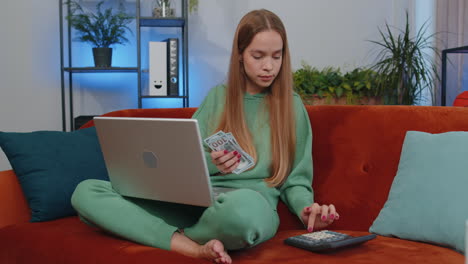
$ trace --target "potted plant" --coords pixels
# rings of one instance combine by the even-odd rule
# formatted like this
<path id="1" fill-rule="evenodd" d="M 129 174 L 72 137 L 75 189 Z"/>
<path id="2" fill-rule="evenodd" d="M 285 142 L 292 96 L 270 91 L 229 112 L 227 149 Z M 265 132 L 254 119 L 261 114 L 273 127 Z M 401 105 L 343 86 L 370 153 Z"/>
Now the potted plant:
<path id="1" fill-rule="evenodd" d="M 66 18 L 70 24 L 76 31 L 78 35 L 78 40 L 90 43 L 93 47 L 93 55 L 96 68 L 97 67 L 110 67 L 112 60 L 112 50 L 111 46 L 117 44 L 123 44 L 129 41 L 124 35 L 128 29 L 131 33 L 131 29 L 127 26 L 134 18 L 126 13 L 123 5 L 121 4 L 116 12 L 110 7 L 103 10 L 104 1 L 101 1 L 96 4 L 96 11 L 90 11 L 86 10 L 76 1 L 70 0 L 65 3 L 69 6 L 70 11 Z"/>
<path id="2" fill-rule="evenodd" d="M 357 68 L 350 72 L 342 74 L 340 68 L 328 67 L 320 70 L 307 64 L 303 63 L 301 68 L 293 72 L 293 82 L 295 91 L 301 96 L 305 104 L 317 105 L 326 104 L 378 104 L 380 101 L 376 88 L 377 73 L 369 69 L 361 68 Z"/>
<path id="3" fill-rule="evenodd" d="M 367 68 L 357 68 L 353 70 L 344 74 L 343 79 L 341 86 L 346 96 L 348 104 L 355 104 L 368 105 L 381 104 L 381 96 L 377 88 L 377 81 L 379 76 L 377 72 Z"/>
<path id="4" fill-rule="evenodd" d="M 432 96 L 436 81 L 440 80 L 437 70 L 437 65 L 431 57 L 426 51 L 434 51 L 436 55 L 440 57 L 439 53 L 432 45 L 432 40 L 435 34 L 426 36 L 428 26 L 427 21 L 423 24 L 414 37 L 411 37 L 408 19 L 408 13 L 406 13 L 406 22 L 404 30 L 398 29 L 398 33 L 393 33 L 388 24 L 385 25 L 385 32 L 379 29 L 380 35 L 383 38 L 379 41 L 371 41 L 379 46 L 380 50 L 377 57 L 377 62 L 371 67 L 379 73 L 378 88 L 386 104 L 398 104 L 411 105 L 422 102 L 424 91 L 427 89 Z"/>
<path id="5" fill-rule="evenodd" d="M 189 12 L 197 11 L 198 9 L 198 0 L 189 0 Z"/>

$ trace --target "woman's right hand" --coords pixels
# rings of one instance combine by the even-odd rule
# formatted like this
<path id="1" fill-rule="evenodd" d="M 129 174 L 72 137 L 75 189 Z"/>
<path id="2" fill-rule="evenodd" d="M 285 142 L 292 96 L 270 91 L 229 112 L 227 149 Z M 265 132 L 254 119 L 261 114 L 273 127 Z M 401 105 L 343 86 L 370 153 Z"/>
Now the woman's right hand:
<path id="1" fill-rule="evenodd" d="M 218 169 L 221 174 L 226 174 L 230 173 L 235 169 L 236 169 L 239 164 L 241 156 L 241 154 L 236 151 L 230 152 L 226 150 L 222 150 L 220 151 L 212 151 L 211 154 L 212 161 L 213 163 Z"/>

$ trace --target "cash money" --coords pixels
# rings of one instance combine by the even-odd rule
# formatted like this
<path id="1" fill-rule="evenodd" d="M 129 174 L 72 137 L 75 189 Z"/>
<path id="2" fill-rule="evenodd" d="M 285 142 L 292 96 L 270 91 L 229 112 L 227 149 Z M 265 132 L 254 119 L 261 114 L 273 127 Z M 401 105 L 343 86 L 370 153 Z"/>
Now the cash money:
<path id="1" fill-rule="evenodd" d="M 240 162 L 236 169 L 232 173 L 239 174 L 254 166 L 255 163 L 252 157 L 248 154 L 240 147 L 235 139 L 231 133 L 226 133 L 223 131 L 219 131 L 204 140 L 204 142 L 214 151 L 228 150 L 229 152 L 236 151 L 241 155 Z"/>

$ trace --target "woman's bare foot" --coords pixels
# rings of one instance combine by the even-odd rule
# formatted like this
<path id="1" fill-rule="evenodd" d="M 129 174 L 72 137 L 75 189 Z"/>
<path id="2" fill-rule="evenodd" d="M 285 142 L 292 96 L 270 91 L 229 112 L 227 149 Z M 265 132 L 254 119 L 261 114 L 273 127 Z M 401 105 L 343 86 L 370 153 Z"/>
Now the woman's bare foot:
<path id="1" fill-rule="evenodd" d="M 224 245 L 219 240 L 213 239 L 208 242 L 200 247 L 200 252 L 199 250 L 200 258 L 203 258 L 211 260 L 212 260 L 216 263 L 221 264 L 231 264 L 232 262 L 231 258 L 230 257 L 224 249 Z"/>
<path id="2" fill-rule="evenodd" d="M 225 250 L 223 245 L 221 241 L 214 239 L 209 241 L 205 244 L 201 245 L 197 243 L 185 236 L 183 232 L 175 232 L 171 240 L 171 250 L 190 257 L 207 259 L 219 264 L 231 264 L 232 260 Z"/>

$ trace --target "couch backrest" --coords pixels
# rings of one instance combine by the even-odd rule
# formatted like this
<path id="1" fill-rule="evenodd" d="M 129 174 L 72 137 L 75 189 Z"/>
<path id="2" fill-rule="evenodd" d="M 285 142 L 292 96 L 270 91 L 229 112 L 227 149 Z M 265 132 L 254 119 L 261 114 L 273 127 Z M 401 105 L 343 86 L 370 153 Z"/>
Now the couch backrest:
<path id="1" fill-rule="evenodd" d="M 438 133 L 450 131 L 468 131 L 468 108 L 411 106 L 306 106 L 311 121 L 313 136 L 313 154 L 314 176 L 313 185 L 315 201 L 328 204 L 333 203 L 339 211 L 341 219 L 333 224 L 333 229 L 361 230 L 367 231 L 386 201 L 392 182 L 397 170 L 402 145 L 406 132 L 410 130 Z M 116 111 L 105 115 L 109 116 L 160 117 L 171 117 L 190 118 L 197 108 L 178 108 L 176 109 L 136 109 Z M 280 230 L 303 227 L 297 217 L 289 213 L 285 205 L 280 202 L 278 210 L 281 218 Z M 89 122 L 86 127 L 93 124 Z"/>
<path id="2" fill-rule="evenodd" d="M 153 108 L 149 109 L 131 109 L 119 110 L 107 113 L 102 116 L 119 117 L 149 117 L 172 118 L 190 118 L 197 109 L 198 108 L 166 108 L 162 109 Z M 79 128 L 85 128 L 89 127 L 94 126 L 94 122 L 95 121 L 91 120 Z"/>
<path id="3" fill-rule="evenodd" d="M 335 223 L 335 229 L 367 230 L 377 216 L 387 199 L 390 188 L 397 171 L 402 146 L 406 132 L 410 130 L 437 133 L 452 131 L 468 131 L 468 112 L 467 108 L 442 107 L 407 106 L 322 106 L 307 108 L 311 121 L 313 133 L 313 152 L 314 174 L 313 187 L 315 191 L 315 200 L 321 203 L 334 203 L 340 212 L 341 219 Z"/>

